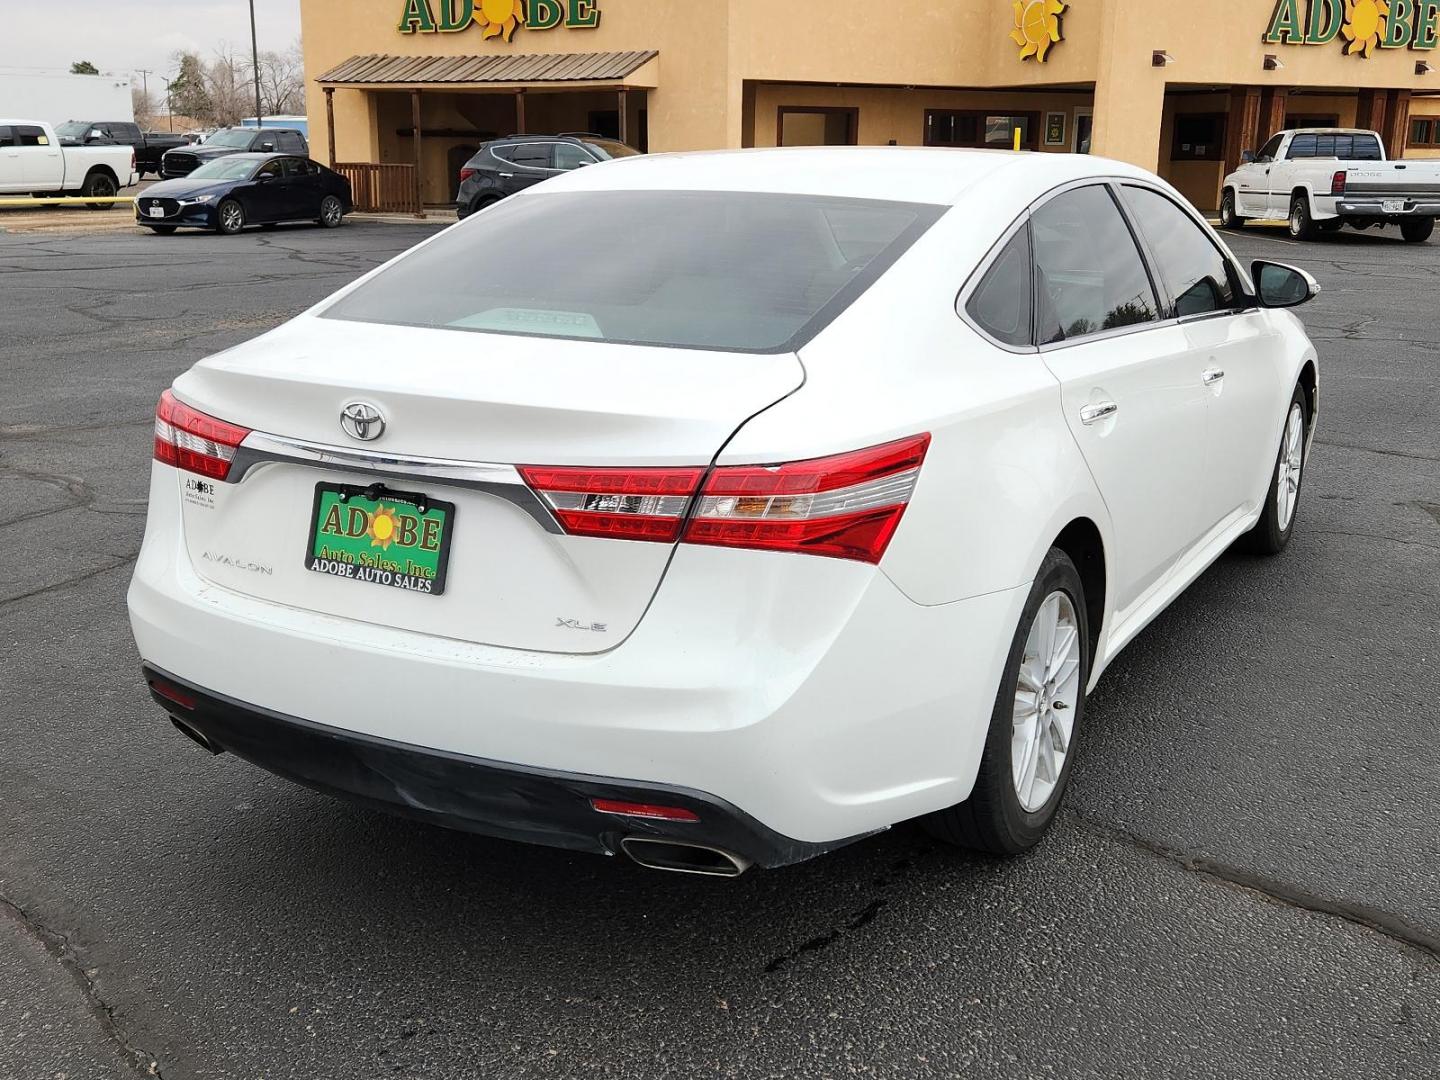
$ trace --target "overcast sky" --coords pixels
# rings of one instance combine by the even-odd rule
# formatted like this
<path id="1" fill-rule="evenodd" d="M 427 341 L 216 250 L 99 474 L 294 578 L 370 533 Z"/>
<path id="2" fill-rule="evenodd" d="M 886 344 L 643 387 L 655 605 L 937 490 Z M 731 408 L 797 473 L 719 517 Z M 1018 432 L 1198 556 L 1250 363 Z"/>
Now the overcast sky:
<path id="1" fill-rule="evenodd" d="M 144 68 L 168 76 L 174 75 L 173 52 L 191 49 L 205 55 L 223 41 L 248 53 L 250 46 L 249 9 L 247 0 L 69 0 L 64 4 L 22 3 L 17 0 L 2 0 L 5 48 L 0 64 L 7 69 L 68 69 L 73 60 L 89 60 L 103 72 L 126 76 Z M 259 50 L 283 50 L 299 38 L 299 0 L 254 0 Z M 150 77 L 151 92 L 164 87 L 153 73 Z"/>

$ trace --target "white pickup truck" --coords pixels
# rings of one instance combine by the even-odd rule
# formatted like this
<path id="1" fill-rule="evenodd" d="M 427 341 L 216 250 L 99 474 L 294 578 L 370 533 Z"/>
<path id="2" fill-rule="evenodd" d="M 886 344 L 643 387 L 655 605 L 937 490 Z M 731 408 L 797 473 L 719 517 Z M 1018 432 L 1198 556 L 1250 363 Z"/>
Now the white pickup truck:
<path id="1" fill-rule="evenodd" d="M 134 148 L 123 145 L 61 146 L 51 125 L 37 120 L 15 120 L 0 118 L 0 194 L 36 194 L 73 193 L 98 198 L 116 196 L 120 189 L 137 183 Z M 113 204 L 97 203 L 93 207 L 107 209 Z"/>
<path id="2" fill-rule="evenodd" d="M 1397 224 L 1405 241 L 1424 242 L 1432 233 L 1435 217 L 1440 214 L 1440 161 L 1387 161 L 1381 138 L 1375 131 L 1335 128 L 1305 128 L 1278 132 L 1257 153 L 1245 152 L 1241 166 L 1223 179 L 1220 217 L 1223 228 L 1241 228 L 1248 219 L 1288 219 L 1291 237 L 1311 240 L 1320 230 L 1333 231 L 1345 225 L 1360 229 Z"/>

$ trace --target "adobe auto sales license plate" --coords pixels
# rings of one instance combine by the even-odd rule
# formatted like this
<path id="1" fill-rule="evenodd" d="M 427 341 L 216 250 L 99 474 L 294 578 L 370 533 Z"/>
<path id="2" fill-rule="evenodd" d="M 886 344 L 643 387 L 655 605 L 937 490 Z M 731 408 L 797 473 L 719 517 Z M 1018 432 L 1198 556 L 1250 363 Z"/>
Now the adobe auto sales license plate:
<path id="1" fill-rule="evenodd" d="M 455 504 L 433 500 L 422 494 L 387 490 L 383 485 L 364 487 L 319 483 L 316 488 L 306 559 L 306 569 L 334 577 L 359 581 L 410 592 L 440 595 L 444 590 Z"/>

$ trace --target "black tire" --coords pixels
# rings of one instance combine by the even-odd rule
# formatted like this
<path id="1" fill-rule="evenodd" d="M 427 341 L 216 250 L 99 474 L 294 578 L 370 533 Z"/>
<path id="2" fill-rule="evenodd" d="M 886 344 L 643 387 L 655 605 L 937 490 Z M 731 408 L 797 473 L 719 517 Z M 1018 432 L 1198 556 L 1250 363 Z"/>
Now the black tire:
<path id="1" fill-rule="evenodd" d="M 234 235 L 239 233 L 244 229 L 246 222 L 245 213 L 240 203 L 232 199 L 226 199 L 218 205 L 216 212 L 216 231 L 228 235 Z"/>
<path id="2" fill-rule="evenodd" d="M 1305 392 L 1297 385 L 1286 408 L 1286 422 L 1282 427 L 1280 442 L 1272 468 L 1263 511 L 1255 526 L 1240 538 L 1238 546 L 1255 554 L 1266 555 L 1278 554 L 1289 544 L 1298 515 L 1299 501 L 1303 486 L 1305 456 L 1311 422 Z M 1293 503 L 1287 520 L 1282 523 L 1279 502 L 1277 495 L 1282 472 L 1281 465 L 1286 453 L 1289 430 L 1289 418 L 1298 407 L 1302 428 L 1300 438 L 1301 467 L 1295 481 Z"/>
<path id="3" fill-rule="evenodd" d="M 1434 218 L 1419 218 L 1409 221 L 1403 222 L 1400 227 L 1401 233 L 1404 240 L 1409 243 L 1424 243 L 1431 237 L 1434 227 Z"/>
<path id="4" fill-rule="evenodd" d="M 501 201 L 502 196 L 496 195 L 488 195 L 477 197 L 471 204 L 470 215 L 476 213 L 492 205 Z"/>
<path id="5" fill-rule="evenodd" d="M 171 225 L 155 225 L 151 226 L 145 226 L 158 235 L 169 235 L 174 234 L 177 230 L 177 226 Z"/>
<path id="6" fill-rule="evenodd" d="M 317 221 L 323 228 L 335 228 L 342 224 L 344 215 L 344 207 L 342 202 L 337 196 L 327 195 L 322 201 L 320 207 L 320 215 Z"/>
<path id="7" fill-rule="evenodd" d="M 97 170 L 87 175 L 81 190 L 83 196 L 95 198 L 111 198 L 117 195 L 118 186 L 114 178 L 107 173 Z M 86 206 L 92 210 L 112 210 L 116 204 L 112 203 L 90 203 Z"/>
<path id="8" fill-rule="evenodd" d="M 1246 219 L 1240 217 L 1236 211 L 1234 192 L 1227 189 L 1222 196 L 1219 214 L 1221 227 L 1230 230 L 1237 230 L 1244 227 Z"/>
<path id="9" fill-rule="evenodd" d="M 1308 197 L 1301 193 L 1297 193 L 1292 196 L 1288 227 L 1290 236 L 1297 240 L 1313 240 L 1317 234 L 1316 226 L 1310 212 Z"/>
<path id="10" fill-rule="evenodd" d="M 1076 740 L 1083 728 L 1085 694 L 1091 663 L 1085 595 L 1082 582 L 1070 557 L 1056 547 L 1046 554 L 1021 614 L 997 694 L 979 770 L 973 790 L 966 801 L 923 818 L 922 826 L 938 839 L 951 844 L 996 855 L 1016 855 L 1036 845 L 1048 829 L 1062 800 L 1075 757 Z M 1022 806 L 1012 775 L 1012 723 L 1023 655 L 1032 626 L 1047 598 L 1057 591 L 1068 596 L 1076 617 L 1079 633 L 1080 670 L 1070 740 L 1056 783 L 1045 802 L 1032 813 Z"/>

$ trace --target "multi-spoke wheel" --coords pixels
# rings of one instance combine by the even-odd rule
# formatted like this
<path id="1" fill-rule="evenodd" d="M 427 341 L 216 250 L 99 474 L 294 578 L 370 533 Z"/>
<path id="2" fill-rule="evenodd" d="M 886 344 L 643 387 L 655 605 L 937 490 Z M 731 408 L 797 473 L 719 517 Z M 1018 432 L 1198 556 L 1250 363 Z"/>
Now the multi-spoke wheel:
<path id="1" fill-rule="evenodd" d="M 246 223 L 246 219 L 244 210 L 240 203 L 234 200 L 226 200 L 220 204 L 217 210 L 217 228 L 220 232 L 233 235 L 242 231 Z"/>
<path id="2" fill-rule="evenodd" d="M 1011 772 L 1016 794 L 1022 808 L 1033 813 L 1044 807 L 1056 789 L 1068 755 L 1080 691 L 1079 676 L 1081 660 L 1080 628 L 1071 599 L 1059 588 L 1047 595 L 1034 619 L 1024 647 L 1014 698 L 1011 731 Z"/>
<path id="3" fill-rule="evenodd" d="M 965 802 L 930 816 L 924 823 L 934 835 L 949 842 L 998 854 L 1014 854 L 1033 846 L 1042 837 L 1058 809 L 1074 757 L 1075 739 L 1083 720 L 1085 691 L 1090 667 L 1090 645 L 1085 592 L 1074 563 L 1062 550 L 1050 549 L 1036 577 L 1018 623 L 992 715 L 980 767 L 971 795 Z"/>
<path id="4" fill-rule="evenodd" d="M 1256 525 L 1241 538 L 1242 546 L 1261 554 L 1276 554 L 1289 543 L 1297 515 L 1310 421 L 1304 390 L 1296 387 L 1289 402 L 1281 435 L 1280 444 L 1264 506 Z"/>
<path id="5" fill-rule="evenodd" d="M 326 228 L 334 228 L 342 224 L 344 209 L 341 201 L 337 196 L 329 195 L 321 201 L 319 223 Z"/>

